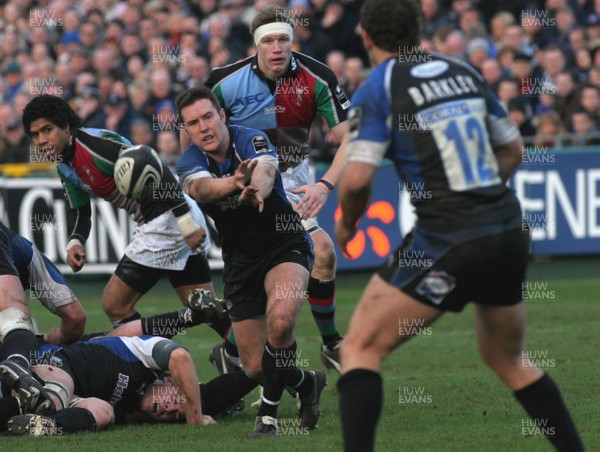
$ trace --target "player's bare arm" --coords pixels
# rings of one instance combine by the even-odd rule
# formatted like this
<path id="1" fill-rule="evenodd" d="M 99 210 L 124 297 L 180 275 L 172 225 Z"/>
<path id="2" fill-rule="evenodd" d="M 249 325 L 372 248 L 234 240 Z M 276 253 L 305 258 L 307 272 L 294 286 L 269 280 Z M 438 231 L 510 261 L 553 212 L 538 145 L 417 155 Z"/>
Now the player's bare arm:
<path id="1" fill-rule="evenodd" d="M 238 167 L 232 176 L 221 178 L 213 178 L 207 177 L 194 180 L 189 187 L 189 195 L 197 201 L 203 203 L 212 203 L 232 194 L 238 190 L 243 190 L 250 178 L 257 162 L 249 159 L 242 162 Z"/>
<path id="2" fill-rule="evenodd" d="M 252 174 L 250 185 L 244 188 L 240 196 L 240 202 L 250 204 L 257 208 L 259 212 L 262 212 L 264 207 L 264 200 L 270 195 L 272 191 L 277 170 L 272 164 L 264 162 L 260 162 L 256 166 Z"/>
<path id="3" fill-rule="evenodd" d="M 203 416 L 201 406 L 199 382 L 191 356 L 184 348 L 179 348 L 170 353 L 169 364 L 169 370 L 178 389 L 185 398 L 185 406 L 186 422 L 189 424 L 197 424 L 204 425 L 216 423 L 210 416 Z"/>
<path id="4" fill-rule="evenodd" d="M 338 182 L 344 164 L 346 152 L 348 126 L 346 120 L 331 129 L 332 132 L 341 143 L 335 155 L 331 165 L 320 181 L 310 185 L 305 185 L 291 191 L 297 194 L 303 193 L 304 195 L 300 202 L 296 205 L 295 209 L 304 221 L 317 216 L 325 204 L 332 189 Z M 326 186 L 327 183 L 331 184 L 331 187 Z"/>
<path id="5" fill-rule="evenodd" d="M 518 138 L 504 145 L 495 147 L 494 150 L 498 163 L 499 169 L 499 174 L 504 183 L 515 173 L 522 160 L 523 147 L 521 138 Z"/>
<path id="6" fill-rule="evenodd" d="M 358 221 L 366 208 L 371 194 L 371 187 L 372 181 L 377 170 L 376 166 L 370 164 L 359 162 L 349 162 L 344 169 L 341 176 L 339 184 L 339 200 L 342 211 L 342 215 L 335 225 L 334 231 L 336 239 L 341 249 L 348 255 L 346 248 L 347 244 L 355 233 Z"/>
<path id="7" fill-rule="evenodd" d="M 68 345 L 80 339 L 84 331 L 86 318 L 84 310 L 80 303 L 71 303 L 71 304 L 58 308 L 56 313 L 61 319 L 61 324 L 59 328 L 53 328 L 44 335 L 44 339 L 46 343 L 58 345 Z"/>

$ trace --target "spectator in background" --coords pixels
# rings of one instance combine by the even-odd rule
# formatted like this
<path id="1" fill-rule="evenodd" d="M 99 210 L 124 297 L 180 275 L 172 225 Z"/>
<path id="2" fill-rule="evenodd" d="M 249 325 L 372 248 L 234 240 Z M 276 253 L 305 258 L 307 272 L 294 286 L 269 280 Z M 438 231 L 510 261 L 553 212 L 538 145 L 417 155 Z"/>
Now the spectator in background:
<path id="1" fill-rule="evenodd" d="M 445 54 L 449 56 L 454 57 L 463 61 L 466 61 L 466 56 L 467 46 L 466 37 L 462 31 L 455 30 L 448 34 L 445 43 Z"/>
<path id="2" fill-rule="evenodd" d="M 511 68 L 514 61 L 515 55 L 516 57 L 517 51 L 511 47 L 507 46 L 502 46 L 498 51 L 496 57 L 500 65 L 501 69 L 505 72 L 510 73 Z"/>
<path id="3" fill-rule="evenodd" d="M 157 139 L 156 150 L 157 150 L 162 163 L 172 171 L 175 171 L 176 165 L 178 160 L 181 155 L 181 151 L 179 143 L 178 135 L 176 132 L 169 130 L 165 130 L 158 133 Z"/>
<path id="4" fill-rule="evenodd" d="M 573 113 L 577 108 L 577 100 L 578 100 L 575 81 L 572 74 L 568 71 L 563 71 L 556 75 L 555 79 L 556 83 L 556 91 L 557 99 L 554 107 L 567 129 L 571 129 L 572 125 L 570 121 Z"/>
<path id="5" fill-rule="evenodd" d="M 499 83 L 503 76 L 504 75 L 497 60 L 492 58 L 488 58 L 481 63 L 481 73 L 483 77 L 490 86 L 492 90 L 496 93 L 498 92 Z"/>
<path id="6" fill-rule="evenodd" d="M 600 130 L 600 87 L 589 83 L 587 83 L 581 87 L 578 98 L 577 104 L 589 113 L 595 125 L 596 129 Z"/>
<path id="7" fill-rule="evenodd" d="M 600 137 L 597 135 L 599 130 L 595 127 L 594 120 L 587 110 L 582 108 L 578 108 L 571 114 L 570 121 L 572 125 L 572 132 L 574 133 L 568 143 L 571 146 L 591 146 L 600 144 Z M 588 136 L 591 134 L 596 134 L 596 136 Z"/>
<path id="8" fill-rule="evenodd" d="M 106 123 L 106 115 L 100 101 L 100 92 L 97 87 L 91 86 L 86 86 L 82 91 L 80 96 L 76 104 L 77 106 L 77 113 L 82 120 L 82 126 L 88 128 L 103 128 Z"/>
<path id="9" fill-rule="evenodd" d="M 438 0 L 422 0 L 421 5 L 423 16 L 423 25 L 422 23 L 423 34 L 425 37 L 432 38 L 438 29 L 443 26 L 451 26 L 452 24 L 448 19 L 440 7 Z"/>
<path id="10" fill-rule="evenodd" d="M 482 38 L 476 38 L 468 42 L 467 47 L 467 54 L 468 62 L 480 72 L 482 63 L 489 57 L 489 49 L 488 44 L 486 40 Z"/>
<path id="11" fill-rule="evenodd" d="M 24 81 L 21 72 L 21 67 L 16 61 L 12 61 L 3 69 L 3 75 L 5 79 L 5 88 L 4 99 L 10 102 L 13 98 L 19 91 L 23 85 Z"/>
<path id="12" fill-rule="evenodd" d="M 79 30 L 79 38 L 82 46 L 89 51 L 91 51 L 97 46 L 100 41 L 101 34 L 102 28 L 98 24 L 88 21 L 81 24 Z"/>
<path id="13" fill-rule="evenodd" d="M 535 146 L 542 146 L 553 147 L 562 145 L 562 139 L 565 133 L 564 127 L 559 115 L 556 111 L 550 110 L 539 116 L 538 121 L 536 137 L 534 142 Z"/>
<path id="14" fill-rule="evenodd" d="M 518 83 L 513 78 L 507 77 L 500 80 L 498 87 L 498 97 L 503 103 L 506 108 L 510 100 L 519 97 L 519 92 Z"/>
<path id="15" fill-rule="evenodd" d="M 361 58 L 357 57 L 350 57 L 345 61 L 344 68 L 344 75 L 341 80 L 338 78 L 347 96 L 350 98 L 363 81 L 363 74 L 364 66 Z"/>
<path id="16" fill-rule="evenodd" d="M 534 110 L 536 116 L 547 112 L 548 111 L 554 111 L 554 107 L 556 102 L 556 96 L 550 93 L 542 92 L 538 98 L 538 102 Z"/>
<path id="17" fill-rule="evenodd" d="M 324 63 L 328 54 L 334 50 L 334 46 L 333 41 L 329 35 L 325 33 L 319 28 L 315 26 L 315 19 L 307 16 L 300 16 L 294 29 L 294 35 L 293 50 L 306 54 Z"/>
<path id="18" fill-rule="evenodd" d="M 167 69 L 161 68 L 153 71 L 150 77 L 150 94 L 146 102 L 141 111 L 142 116 L 151 121 L 153 121 L 153 116 L 156 111 L 156 107 L 158 103 L 164 100 L 169 100 L 174 101 L 176 94 L 171 84 L 171 76 Z"/>
<path id="19" fill-rule="evenodd" d="M 584 28 L 575 28 L 568 31 L 568 38 L 570 50 L 574 52 L 578 50 L 587 48 L 589 40 L 588 38 L 588 34 Z"/>
<path id="20" fill-rule="evenodd" d="M 453 32 L 453 28 L 449 26 L 442 26 L 436 30 L 433 36 L 432 41 L 434 46 L 434 50 L 447 56 L 447 40 L 449 33 Z"/>
<path id="21" fill-rule="evenodd" d="M 346 58 L 344 53 L 339 50 L 333 50 L 327 54 L 326 58 L 325 63 L 332 71 L 335 75 L 342 86 L 345 82 L 345 62 Z"/>
<path id="22" fill-rule="evenodd" d="M 147 145 L 153 147 L 154 149 L 156 145 L 155 140 L 155 135 L 152 129 L 152 125 L 149 121 L 144 118 L 140 117 L 132 121 L 130 134 L 132 143 L 136 145 Z"/>
<path id="23" fill-rule="evenodd" d="M 0 142 L 0 163 L 30 163 L 30 149 L 33 144 L 29 136 L 25 133 L 21 122 L 13 107 L 9 105 L 2 106 L 10 111 L 10 119 L 0 126 L 0 135 L 4 138 Z"/>
<path id="24" fill-rule="evenodd" d="M 89 53 L 84 47 L 79 47 L 73 50 L 70 54 L 69 65 L 72 71 L 74 77 L 79 74 L 90 69 L 91 63 Z"/>
<path id="25" fill-rule="evenodd" d="M 560 48 L 569 62 L 573 61 L 573 51 L 570 44 L 569 38 L 569 34 L 577 25 L 576 19 L 572 9 L 566 5 L 558 9 L 555 14 L 555 22 L 556 32 L 551 42 Z"/>
<path id="26" fill-rule="evenodd" d="M 508 103 L 508 110 L 511 118 L 518 128 L 522 137 L 526 138 L 535 136 L 536 129 L 533 126 L 529 118 L 530 114 L 529 108 L 525 101 L 521 98 L 513 98 Z"/>
<path id="27" fill-rule="evenodd" d="M 106 115 L 105 124 L 103 128 L 114 131 L 130 140 L 131 124 L 138 117 L 131 108 L 127 99 L 115 94 L 111 94 L 106 101 L 104 107 L 104 111 Z"/>
<path id="28" fill-rule="evenodd" d="M 515 20 L 514 16 L 510 13 L 506 11 L 502 11 L 495 14 L 492 18 L 490 22 L 491 39 L 496 47 L 500 47 L 502 45 L 507 27 L 515 24 Z"/>
<path id="29" fill-rule="evenodd" d="M 556 84 L 555 77 L 566 68 L 566 59 L 561 49 L 558 46 L 550 45 L 544 49 L 541 64 L 542 68 L 544 71 L 543 76 L 545 80 L 544 83 L 545 89 L 549 92 L 555 90 Z"/>
<path id="30" fill-rule="evenodd" d="M 600 38 L 600 15 L 596 14 L 590 14 L 587 19 L 587 28 L 586 30 L 590 41 Z"/>
<path id="31" fill-rule="evenodd" d="M 459 21 L 459 26 L 462 31 L 467 34 L 475 27 L 479 26 L 483 26 L 481 19 L 481 15 L 479 11 L 472 7 L 470 7 L 464 11 L 460 14 Z"/>
<path id="32" fill-rule="evenodd" d="M 530 111 L 533 111 L 539 101 L 539 96 L 541 93 L 541 88 L 543 85 L 543 79 L 540 73 L 534 68 L 531 57 L 523 53 L 517 53 L 513 59 L 511 70 L 511 74 L 516 80 L 519 86 L 519 91 L 522 96 L 526 96 L 527 101 Z"/>

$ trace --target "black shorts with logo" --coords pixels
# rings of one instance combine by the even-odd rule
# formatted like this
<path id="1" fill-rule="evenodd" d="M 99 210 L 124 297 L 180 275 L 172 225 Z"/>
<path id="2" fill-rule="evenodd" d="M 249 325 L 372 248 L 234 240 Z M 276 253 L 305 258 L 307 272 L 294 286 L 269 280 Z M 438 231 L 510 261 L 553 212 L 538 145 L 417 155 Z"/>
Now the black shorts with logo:
<path id="1" fill-rule="evenodd" d="M 313 262 L 313 254 L 311 246 L 303 237 L 302 240 L 294 240 L 287 242 L 272 250 L 262 259 L 251 266 L 225 263 L 223 275 L 224 289 L 224 297 L 227 302 L 230 317 L 233 322 L 257 317 L 266 314 L 267 296 L 264 286 L 266 273 L 279 264 L 287 262 L 296 263 L 311 271 Z"/>
<path id="2" fill-rule="evenodd" d="M 523 227 L 522 218 L 516 217 L 506 222 L 471 229 L 448 232 L 433 232 L 417 227 L 407 236 L 402 244 L 378 271 L 379 276 L 386 281 L 422 303 L 447 311 L 460 312 L 468 302 L 504 306 L 518 304 L 523 298 L 523 284 L 525 280 L 530 241 L 528 227 Z"/>

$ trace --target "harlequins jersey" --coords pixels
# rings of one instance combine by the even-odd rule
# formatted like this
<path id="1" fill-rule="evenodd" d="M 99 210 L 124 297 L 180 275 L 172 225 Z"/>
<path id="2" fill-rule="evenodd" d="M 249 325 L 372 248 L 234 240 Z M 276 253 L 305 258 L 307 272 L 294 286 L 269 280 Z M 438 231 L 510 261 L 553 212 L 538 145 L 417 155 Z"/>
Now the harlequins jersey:
<path id="1" fill-rule="evenodd" d="M 250 57 L 225 67 L 215 69 L 206 83 L 213 91 L 224 108 L 231 123 L 264 131 L 275 146 L 278 154 L 281 171 L 298 165 L 309 153 L 308 135 L 310 127 L 318 112 L 331 128 L 344 121 L 350 102 L 333 73 L 329 68 L 312 58 L 300 53 L 292 52 L 290 66 L 285 75 L 275 81 L 268 80 L 259 69 L 256 56 Z"/>

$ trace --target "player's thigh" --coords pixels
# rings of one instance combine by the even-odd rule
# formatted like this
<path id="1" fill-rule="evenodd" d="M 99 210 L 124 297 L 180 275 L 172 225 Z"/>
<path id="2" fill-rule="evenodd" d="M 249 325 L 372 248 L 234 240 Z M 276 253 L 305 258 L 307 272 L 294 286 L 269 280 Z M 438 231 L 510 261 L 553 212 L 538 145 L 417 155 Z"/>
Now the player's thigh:
<path id="1" fill-rule="evenodd" d="M 293 262 L 282 262 L 273 267 L 267 272 L 264 283 L 268 299 L 267 304 L 267 322 L 274 318 L 280 318 L 288 322 L 294 323 L 300 310 L 306 294 L 309 274 L 308 270 L 300 264 Z"/>
<path id="2" fill-rule="evenodd" d="M 364 292 L 352 317 L 348 331 L 342 344 L 342 361 L 344 372 L 356 368 L 368 368 L 379 371 L 380 360 L 397 346 L 418 333 L 418 328 L 406 327 L 418 325 L 420 329 L 425 327 L 442 315 L 443 311 L 420 302 L 383 280 L 377 273 L 371 279 Z"/>
<path id="3" fill-rule="evenodd" d="M 73 408 L 80 408 L 88 410 L 94 418 L 98 430 L 104 429 L 115 423 L 115 419 L 114 408 L 107 402 L 101 399 L 93 397 L 88 397 L 90 398 L 77 399 L 69 406 Z"/>
<path id="4" fill-rule="evenodd" d="M 21 311 L 29 314 L 29 310 L 27 304 L 24 290 L 18 277 L 10 274 L 2 274 L 0 277 L 0 311 L 12 307 L 16 308 Z"/>

